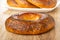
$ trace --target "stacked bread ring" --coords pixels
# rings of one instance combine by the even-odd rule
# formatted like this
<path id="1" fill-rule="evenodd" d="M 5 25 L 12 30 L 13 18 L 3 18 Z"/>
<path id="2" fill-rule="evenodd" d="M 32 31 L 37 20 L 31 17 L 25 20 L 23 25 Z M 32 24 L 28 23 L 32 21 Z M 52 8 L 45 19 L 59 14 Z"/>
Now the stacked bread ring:
<path id="1" fill-rule="evenodd" d="M 18 34 L 40 34 L 48 31 L 54 27 L 55 25 L 54 19 L 49 15 L 41 13 L 35 13 L 28 12 L 20 14 L 10 16 L 6 21 L 5 23 L 6 29 L 10 32 Z"/>
<path id="2" fill-rule="evenodd" d="M 53 8 L 56 4 L 57 1 L 55 0 L 7 0 L 8 5 L 13 6 L 11 7 L 15 7 L 26 8 Z"/>

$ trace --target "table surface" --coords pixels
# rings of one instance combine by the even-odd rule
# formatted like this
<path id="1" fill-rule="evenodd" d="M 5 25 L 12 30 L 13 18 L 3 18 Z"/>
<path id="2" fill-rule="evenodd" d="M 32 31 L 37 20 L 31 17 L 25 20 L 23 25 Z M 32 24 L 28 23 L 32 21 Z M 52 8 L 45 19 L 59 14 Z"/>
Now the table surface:
<path id="1" fill-rule="evenodd" d="M 56 28 L 54 28 L 48 32 L 40 35 L 19 35 L 11 33 L 5 30 L 4 21 L 5 23 L 6 18 L 7 18 L 14 13 L 19 13 L 21 11 L 10 10 L 10 9 L 5 12 L 2 14 L 0 14 L 0 40 L 60 40 L 60 6 L 59 6 L 54 10 L 53 11 L 46 13 L 50 15 L 54 18 L 56 24 L 55 27 Z"/>

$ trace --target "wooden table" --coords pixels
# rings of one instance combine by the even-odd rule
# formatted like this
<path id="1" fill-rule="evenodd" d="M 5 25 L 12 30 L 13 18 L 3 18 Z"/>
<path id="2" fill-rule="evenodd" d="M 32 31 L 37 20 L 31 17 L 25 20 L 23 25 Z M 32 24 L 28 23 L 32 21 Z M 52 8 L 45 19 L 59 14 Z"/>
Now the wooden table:
<path id="1" fill-rule="evenodd" d="M 60 7 L 57 8 L 51 12 L 46 13 L 50 15 L 55 19 L 56 26 L 55 24 L 55 28 L 54 28 L 48 32 L 40 35 L 19 35 L 11 33 L 5 30 L 5 28 L 4 23 L 6 19 L 4 18 L 6 18 L 11 15 L 14 13 L 19 13 L 21 11 L 9 10 L 8 10 L 4 13 L 0 15 L 0 27 L 1 25 L 0 30 L 0 40 L 60 40 Z M 6 17 L 6 16 L 7 16 L 7 17 Z"/>

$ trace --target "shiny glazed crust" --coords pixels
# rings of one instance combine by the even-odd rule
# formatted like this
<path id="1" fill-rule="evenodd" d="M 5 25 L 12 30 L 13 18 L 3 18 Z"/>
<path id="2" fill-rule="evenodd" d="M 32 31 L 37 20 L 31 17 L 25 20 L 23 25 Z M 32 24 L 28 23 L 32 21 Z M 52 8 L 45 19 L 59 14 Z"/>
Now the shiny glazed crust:
<path id="1" fill-rule="evenodd" d="M 52 8 L 56 6 L 56 2 L 58 1 L 55 0 L 29 0 L 27 1 L 35 5 L 36 6 L 37 6 L 41 8 Z"/>
<path id="2" fill-rule="evenodd" d="M 57 0 L 7 0 L 8 5 L 12 6 L 13 7 L 26 8 L 52 8 L 56 6 Z"/>
<path id="3" fill-rule="evenodd" d="M 27 0 L 15 0 L 15 3 L 16 1 L 18 5 L 23 8 L 38 8 L 32 4 L 31 5 L 28 1 L 27 3 Z"/>
<path id="4" fill-rule="evenodd" d="M 12 32 L 18 34 L 40 34 L 48 31 L 54 27 L 55 25 L 54 19 L 50 16 L 46 14 L 40 13 L 36 13 L 26 12 L 26 13 L 14 15 L 10 16 L 6 21 L 5 24 L 7 31 Z"/>

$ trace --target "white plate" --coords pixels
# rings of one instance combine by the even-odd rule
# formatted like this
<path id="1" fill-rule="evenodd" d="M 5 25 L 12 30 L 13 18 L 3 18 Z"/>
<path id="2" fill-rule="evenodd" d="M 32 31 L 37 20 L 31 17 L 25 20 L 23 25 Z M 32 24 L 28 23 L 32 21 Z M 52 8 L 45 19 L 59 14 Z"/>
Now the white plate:
<path id="1" fill-rule="evenodd" d="M 60 1 L 58 0 L 57 1 L 57 3 L 55 7 L 53 8 L 18 8 L 12 7 L 7 4 L 7 0 L 6 0 L 5 4 L 7 8 L 16 10 L 25 11 L 29 11 L 34 12 L 32 11 L 37 12 L 48 12 L 54 10 L 60 3 Z"/>

